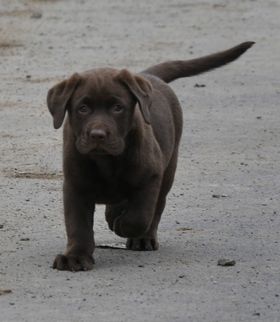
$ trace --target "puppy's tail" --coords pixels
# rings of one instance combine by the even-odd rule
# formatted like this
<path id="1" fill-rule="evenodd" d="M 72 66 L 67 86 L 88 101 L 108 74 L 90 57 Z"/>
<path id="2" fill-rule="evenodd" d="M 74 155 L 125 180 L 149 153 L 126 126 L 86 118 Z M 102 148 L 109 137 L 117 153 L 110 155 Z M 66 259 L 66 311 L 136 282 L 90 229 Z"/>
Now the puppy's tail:
<path id="1" fill-rule="evenodd" d="M 180 78 L 193 76 L 220 67 L 233 61 L 243 54 L 246 50 L 250 48 L 255 42 L 244 42 L 230 49 L 224 51 L 209 55 L 203 57 L 190 60 L 169 61 L 156 65 L 150 67 L 142 72 L 143 73 L 152 75 L 156 76 L 161 79 L 167 83 L 171 82 L 176 79 Z"/>

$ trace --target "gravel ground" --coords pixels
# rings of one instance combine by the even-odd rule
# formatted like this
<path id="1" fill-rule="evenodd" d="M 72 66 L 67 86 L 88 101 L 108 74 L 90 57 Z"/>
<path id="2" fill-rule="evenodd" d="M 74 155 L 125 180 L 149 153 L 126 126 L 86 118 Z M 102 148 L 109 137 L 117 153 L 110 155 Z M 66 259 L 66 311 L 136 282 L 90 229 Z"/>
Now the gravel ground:
<path id="1" fill-rule="evenodd" d="M 0 182 L 1 193 L 0 236 L 0 321 L 132 321 L 136 322 L 205 321 L 255 321 L 280 322 L 279 196 L 280 192 L 280 120 L 279 103 L 280 3 L 276 0 L 223 0 L 160 0 L 148 1 L 116 0 L 55 0 L 0 0 L 0 143 L 1 147 Z M 223 68 L 201 76 L 178 81 L 171 84 L 184 108 L 184 127 L 177 176 L 160 227 L 160 250 L 156 252 L 133 252 L 120 249 L 97 249 L 95 254 L 96 264 L 93 271 L 73 273 L 53 270 L 51 265 L 55 255 L 65 249 L 65 235 L 62 211 L 61 130 L 54 132 L 45 101 L 47 90 L 58 81 L 74 72 L 102 66 L 123 67 L 138 71 L 152 64 L 171 59 L 186 59 L 225 49 L 247 40 L 256 41 L 256 45 L 237 61 Z M 95 223 L 96 241 L 98 245 L 125 242 L 108 230 L 104 218 L 104 206 L 97 209 Z M 218 266 L 217 261 L 222 258 L 237 261 L 234 266 Z"/>

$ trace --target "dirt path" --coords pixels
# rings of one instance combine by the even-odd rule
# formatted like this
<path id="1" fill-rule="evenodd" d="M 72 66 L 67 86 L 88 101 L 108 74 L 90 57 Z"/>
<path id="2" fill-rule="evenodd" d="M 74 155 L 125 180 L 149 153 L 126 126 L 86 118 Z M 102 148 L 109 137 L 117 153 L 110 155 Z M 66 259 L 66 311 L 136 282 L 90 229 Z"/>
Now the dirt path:
<path id="1" fill-rule="evenodd" d="M 104 0 L 0 0 L 0 120 L 1 170 L 0 261 L 0 321 L 117 321 L 152 322 L 189 321 L 258 321 L 275 322 L 280 320 L 279 196 L 280 192 L 280 116 L 279 103 L 280 3 L 276 0 L 197 1 L 193 0 L 116 1 Z M 163 60 L 195 57 L 227 48 L 246 40 L 254 40 L 257 44 L 238 61 L 224 68 L 202 76 L 178 81 L 172 85 L 184 108 L 185 123 L 176 182 L 170 195 L 160 228 L 160 251 L 147 253 L 131 252 L 120 249 L 96 249 L 94 271 L 77 273 L 60 272 L 50 269 L 54 256 L 65 249 L 61 191 L 61 131 L 54 131 L 45 103 L 47 90 L 59 80 L 72 73 L 100 66 L 126 67 L 136 71 Z M 96 216 L 95 231 L 97 244 L 121 243 L 125 241 L 110 233 L 105 224 L 103 207 L 98 207 Z M 236 265 L 232 267 L 217 266 L 217 260 L 224 257 L 236 260 Z"/>

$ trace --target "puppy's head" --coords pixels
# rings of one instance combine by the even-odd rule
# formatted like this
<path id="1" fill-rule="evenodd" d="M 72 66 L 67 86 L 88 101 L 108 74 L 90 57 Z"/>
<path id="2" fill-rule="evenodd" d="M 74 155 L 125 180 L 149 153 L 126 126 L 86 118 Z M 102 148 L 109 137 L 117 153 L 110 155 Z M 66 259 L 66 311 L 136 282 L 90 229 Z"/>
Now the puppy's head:
<path id="1" fill-rule="evenodd" d="M 54 126 L 57 130 L 62 125 L 66 112 L 68 112 L 70 126 L 75 137 L 77 150 L 82 154 L 99 155 L 119 155 L 125 150 L 125 139 L 132 128 L 134 123 L 135 109 L 137 102 L 142 115 L 143 122 L 150 123 L 150 117 L 149 107 L 151 103 L 151 94 L 152 88 L 150 83 L 142 77 L 132 74 L 126 70 L 102 69 L 98 69 L 80 74 L 74 74 L 70 78 L 59 83 L 49 90 L 47 98 L 47 104 L 50 112 L 53 117 Z"/>

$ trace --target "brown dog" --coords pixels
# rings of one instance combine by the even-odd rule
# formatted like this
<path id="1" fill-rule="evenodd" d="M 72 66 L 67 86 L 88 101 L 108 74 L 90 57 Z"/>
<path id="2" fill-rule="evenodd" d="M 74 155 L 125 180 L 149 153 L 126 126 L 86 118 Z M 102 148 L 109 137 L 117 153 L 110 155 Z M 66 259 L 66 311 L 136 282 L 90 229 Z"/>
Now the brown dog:
<path id="1" fill-rule="evenodd" d="M 158 250 L 157 230 L 161 215 L 164 209 L 167 195 L 172 185 L 176 168 L 178 149 L 182 128 L 182 114 L 180 105 L 175 95 L 167 83 L 179 78 L 195 75 L 226 64 L 236 59 L 254 44 L 251 42 L 246 42 L 226 51 L 196 59 L 185 61 L 171 61 L 154 66 L 138 74 L 133 74 L 126 70 L 119 70 L 107 68 L 93 70 L 74 75 L 53 87 L 48 93 L 47 102 L 56 129 L 61 126 L 67 110 L 68 115 L 64 128 L 64 206 L 66 229 L 68 238 L 67 249 L 64 255 L 57 255 L 53 267 L 58 269 L 75 271 L 92 269 L 94 261 L 92 255 L 94 250 L 93 219 L 95 204 L 106 204 L 106 219 L 110 228 L 119 236 L 127 238 L 127 248 L 133 250 Z"/>

